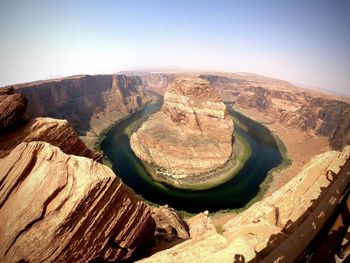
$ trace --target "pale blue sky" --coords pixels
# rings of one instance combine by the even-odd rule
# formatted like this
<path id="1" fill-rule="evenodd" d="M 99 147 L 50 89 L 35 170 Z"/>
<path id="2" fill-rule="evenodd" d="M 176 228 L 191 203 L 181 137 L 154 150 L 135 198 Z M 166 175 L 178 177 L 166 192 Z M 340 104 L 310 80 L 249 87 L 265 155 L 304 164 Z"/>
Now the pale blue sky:
<path id="1" fill-rule="evenodd" d="M 0 1 L 0 86 L 4 85 L 42 79 L 57 75 L 112 73 L 122 70 L 145 69 L 183 69 L 251 72 L 350 94 L 350 1 L 343 0 L 315 1 L 261 1 L 148 1 L 144 0 L 104 1 Z"/>

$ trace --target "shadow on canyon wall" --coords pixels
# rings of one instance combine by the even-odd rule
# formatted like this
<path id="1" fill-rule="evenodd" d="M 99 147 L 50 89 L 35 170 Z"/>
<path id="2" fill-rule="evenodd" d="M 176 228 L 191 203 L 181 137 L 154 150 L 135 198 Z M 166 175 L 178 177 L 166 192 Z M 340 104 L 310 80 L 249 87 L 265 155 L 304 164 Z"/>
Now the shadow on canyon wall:
<path id="1" fill-rule="evenodd" d="M 316 220 L 311 223 L 314 229 L 321 227 L 320 231 L 304 249 L 297 259 L 296 262 L 313 262 L 317 263 L 328 262 L 332 262 L 333 257 L 339 248 L 350 223 L 350 216 L 349 205 L 347 205 L 349 194 L 349 190 L 338 207 L 328 219 L 323 226 L 318 226 Z M 294 222 L 290 220 L 286 223 L 281 233 L 271 235 L 266 247 L 258 253 L 255 259 L 249 262 L 259 262 L 269 255 L 273 251 L 276 253 L 274 258 L 286 258 L 286 253 L 294 253 L 294 246 L 303 245 L 301 244 L 294 244 L 287 250 L 279 247 L 283 242 L 290 238 L 290 235 L 294 233 L 299 227 L 304 228 L 302 234 L 291 241 L 291 245 L 296 240 L 301 240 L 310 233 L 310 228 L 302 224 L 311 214 L 321 202 L 327 200 L 322 200 L 332 187 L 334 184 L 336 178 L 350 172 L 350 159 L 348 159 L 342 167 L 340 172 L 337 174 L 331 171 L 327 171 L 327 178 L 331 183 L 326 187 L 321 187 L 319 198 L 312 200 L 312 203 L 305 213 L 303 214 Z M 235 262 L 245 262 L 243 255 L 241 258 L 237 258 Z M 342 222 L 335 223 L 337 219 Z M 348 189 L 349 185 L 345 188 Z"/>
<path id="2" fill-rule="evenodd" d="M 27 98 L 29 102 L 27 110 L 27 114 L 31 117 L 45 116 L 60 119 L 67 119 L 80 135 L 82 135 L 91 130 L 91 121 L 93 117 L 98 118 L 103 115 L 107 115 L 112 112 L 118 112 L 126 114 L 141 107 L 142 101 L 145 96 L 141 88 L 142 83 L 140 77 L 130 77 L 123 75 L 93 75 L 95 76 L 86 75 L 66 78 L 57 80 L 45 81 L 16 85 L 14 87 L 17 92 L 22 94 Z M 130 97 L 136 96 L 136 102 Z"/>

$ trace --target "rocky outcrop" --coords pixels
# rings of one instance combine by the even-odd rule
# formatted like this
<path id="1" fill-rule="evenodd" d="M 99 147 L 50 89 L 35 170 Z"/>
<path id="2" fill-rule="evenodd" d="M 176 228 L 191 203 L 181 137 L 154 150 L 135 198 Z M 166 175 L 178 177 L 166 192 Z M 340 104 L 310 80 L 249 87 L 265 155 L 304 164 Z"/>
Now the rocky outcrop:
<path id="1" fill-rule="evenodd" d="M 108 168 L 90 159 L 66 154 L 58 148 L 43 142 L 20 143 L 9 155 L 0 160 L 0 261 L 5 262 L 85 262 L 95 260 L 101 260 L 114 261 L 129 258 L 138 247 L 153 239 L 154 229 L 154 223 L 149 208 Z"/>
<path id="2" fill-rule="evenodd" d="M 350 108 L 345 111 L 336 128 L 331 138 L 330 143 L 331 147 L 335 149 L 339 150 L 345 145 L 350 145 Z"/>
<path id="3" fill-rule="evenodd" d="M 184 178 L 191 174 L 198 174 L 208 172 L 224 165 L 231 156 L 232 152 L 232 143 L 233 123 L 230 117 L 227 113 L 226 107 L 216 90 L 210 86 L 207 81 L 199 78 L 177 78 L 169 87 L 164 97 L 164 103 L 161 111 L 151 115 L 147 121 L 142 124 L 138 131 L 131 136 L 131 147 L 135 153 L 139 158 L 157 169 L 156 173 L 177 178 Z"/>
<path id="4" fill-rule="evenodd" d="M 156 224 L 156 228 L 155 237 L 159 240 L 163 240 L 168 242 L 172 241 L 176 239 L 189 239 L 189 229 L 187 223 L 183 219 L 180 213 L 174 209 L 165 205 L 166 206 L 152 207 L 152 216 Z"/>
<path id="5" fill-rule="evenodd" d="M 187 221 L 190 229 L 191 239 L 164 251 L 155 254 L 141 262 L 294 262 L 303 251 L 319 232 L 336 209 L 339 202 L 350 181 L 350 146 L 346 146 L 342 152 L 331 151 L 315 156 L 302 170 L 295 178 L 268 197 L 256 203 L 249 208 L 226 223 L 223 227 L 223 235 L 217 233 L 210 219 L 203 214 L 199 214 L 192 219 Z"/>
<path id="6" fill-rule="evenodd" d="M 58 147 L 67 154 L 83 156 L 99 161 L 102 159 L 102 154 L 90 149 L 81 141 L 72 127 L 68 123 L 66 120 L 60 120 L 49 118 L 40 118 L 40 117 L 28 121 L 20 125 L 14 130 L 3 134 L 0 138 L 0 157 L 7 154 L 21 142 L 42 141 L 47 142 Z"/>
<path id="7" fill-rule="evenodd" d="M 14 86 L 17 91 L 26 96 L 29 102 L 27 112 L 30 117 L 42 117 L 46 116 L 59 119 L 66 119 L 70 124 L 80 135 L 95 136 L 115 122 L 132 112 L 138 110 L 146 104 L 149 99 L 144 93 L 142 83 L 140 77 L 128 77 L 124 75 L 98 75 L 92 76 L 87 75 L 83 76 L 76 76 L 60 79 L 36 82 L 18 85 Z M 85 138 L 87 143 L 89 138 Z M 90 146 L 94 145 L 91 142 Z"/>
<path id="8" fill-rule="evenodd" d="M 19 123 L 22 119 L 27 105 L 27 99 L 23 95 L 14 93 L 13 88 L 2 88 L 0 91 L 0 134 Z"/>

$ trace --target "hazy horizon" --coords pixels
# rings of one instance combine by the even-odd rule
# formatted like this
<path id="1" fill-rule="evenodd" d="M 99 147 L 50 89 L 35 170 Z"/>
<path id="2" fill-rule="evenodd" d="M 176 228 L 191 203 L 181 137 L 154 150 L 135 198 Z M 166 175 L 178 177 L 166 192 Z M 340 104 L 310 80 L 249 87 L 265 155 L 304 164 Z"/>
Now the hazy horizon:
<path id="1" fill-rule="evenodd" d="M 46 79 L 52 76 L 66 76 L 82 74 L 109 74 L 121 71 L 165 69 L 204 71 L 247 72 L 280 79 L 343 94 L 350 96 L 350 1 L 282 1 L 178 1 L 174 2 L 152 1 L 31 1 L 0 1 L 0 86 Z"/>

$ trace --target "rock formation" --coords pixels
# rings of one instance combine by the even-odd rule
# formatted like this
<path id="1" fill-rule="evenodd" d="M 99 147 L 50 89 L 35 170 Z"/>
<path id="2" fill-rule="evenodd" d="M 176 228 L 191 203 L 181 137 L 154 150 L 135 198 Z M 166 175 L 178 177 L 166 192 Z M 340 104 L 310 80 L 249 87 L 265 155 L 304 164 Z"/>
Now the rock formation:
<path id="1" fill-rule="evenodd" d="M 337 126 L 332 136 L 330 141 L 330 145 L 335 149 L 339 150 L 345 145 L 350 145 L 350 106 L 344 113 Z"/>
<path id="2" fill-rule="evenodd" d="M 102 154 L 90 149 L 79 139 L 74 130 L 68 123 L 66 120 L 59 120 L 48 118 L 39 118 L 28 120 L 23 119 L 27 104 L 27 100 L 22 94 L 15 94 L 13 89 L 8 89 L 0 90 L 2 95 L 0 95 L 0 108 L 4 106 L 4 110 L 0 114 L 4 124 L 0 134 L 0 158 L 6 155 L 16 146 L 21 142 L 44 141 L 62 149 L 65 153 L 88 157 L 98 161 L 102 160 Z"/>
<path id="3" fill-rule="evenodd" d="M 93 76 L 86 75 L 82 76 L 75 76 L 66 78 L 28 83 L 14 86 L 16 91 L 26 96 L 29 102 L 27 113 L 30 117 L 43 117 L 45 116 L 60 119 L 66 119 L 75 130 L 81 135 L 87 135 L 82 139 L 92 147 L 96 141 L 96 137 L 101 131 L 125 116 L 134 111 L 138 110 L 146 104 L 149 99 L 144 93 L 142 83 L 140 77 L 128 77 L 124 75 L 95 75 Z"/>
<path id="4" fill-rule="evenodd" d="M 6 158 L 0 159 L 0 262 L 7 262 L 85 262 L 93 260 L 120 260 L 128 258 L 140 245 L 153 239 L 154 229 L 154 223 L 149 208 L 107 167 L 87 158 L 64 154 L 59 148 L 43 142 L 20 143 Z"/>
<path id="5" fill-rule="evenodd" d="M 170 242 L 176 239 L 188 239 L 190 236 L 188 231 L 189 231 L 187 223 L 183 219 L 179 212 L 174 209 L 167 206 L 161 206 L 159 207 L 154 207 L 150 210 L 152 210 L 152 216 L 156 224 L 156 230 L 155 235 L 158 240 L 162 240 Z"/>
<path id="6" fill-rule="evenodd" d="M 226 108 L 219 95 L 215 89 L 211 87 L 207 81 L 199 78 L 178 78 L 169 86 L 164 98 L 164 103 L 161 111 L 151 115 L 147 121 L 140 127 L 138 131 L 131 136 L 131 146 L 136 155 L 142 160 L 158 169 L 159 174 L 166 174 L 173 175 L 178 178 L 185 177 L 191 174 L 196 174 L 205 173 L 224 165 L 231 156 L 232 152 L 232 142 L 233 124 L 232 119 L 228 116 Z"/>
<path id="7" fill-rule="evenodd" d="M 17 124 L 22 120 L 27 104 L 27 100 L 23 95 L 14 93 L 13 88 L 4 88 L 0 90 L 0 133 L 1 133 L 13 126 Z"/>
<path id="8" fill-rule="evenodd" d="M 15 130 L 3 134 L 0 138 L 0 157 L 5 155 L 21 142 L 44 141 L 60 148 L 64 153 L 87 157 L 101 162 L 102 154 L 90 149 L 81 141 L 72 127 L 68 123 L 66 120 L 60 120 L 49 118 L 42 118 L 38 117 L 21 124 Z"/>
<path id="9" fill-rule="evenodd" d="M 190 229 L 191 239 L 164 251 L 159 252 L 141 262 L 294 262 L 307 246 L 315 237 L 337 207 L 338 203 L 350 181 L 350 146 L 346 146 L 342 152 L 330 151 L 314 157 L 295 178 L 268 197 L 256 203 L 246 210 L 227 222 L 223 227 L 222 235 L 216 231 L 210 219 L 203 214 L 199 214 L 187 221 Z"/>
<path id="10" fill-rule="evenodd" d="M 168 86 L 174 81 L 177 76 L 176 74 L 158 73 L 135 73 L 136 75 L 140 77 L 146 89 L 150 90 L 159 94 L 163 96 Z"/>

